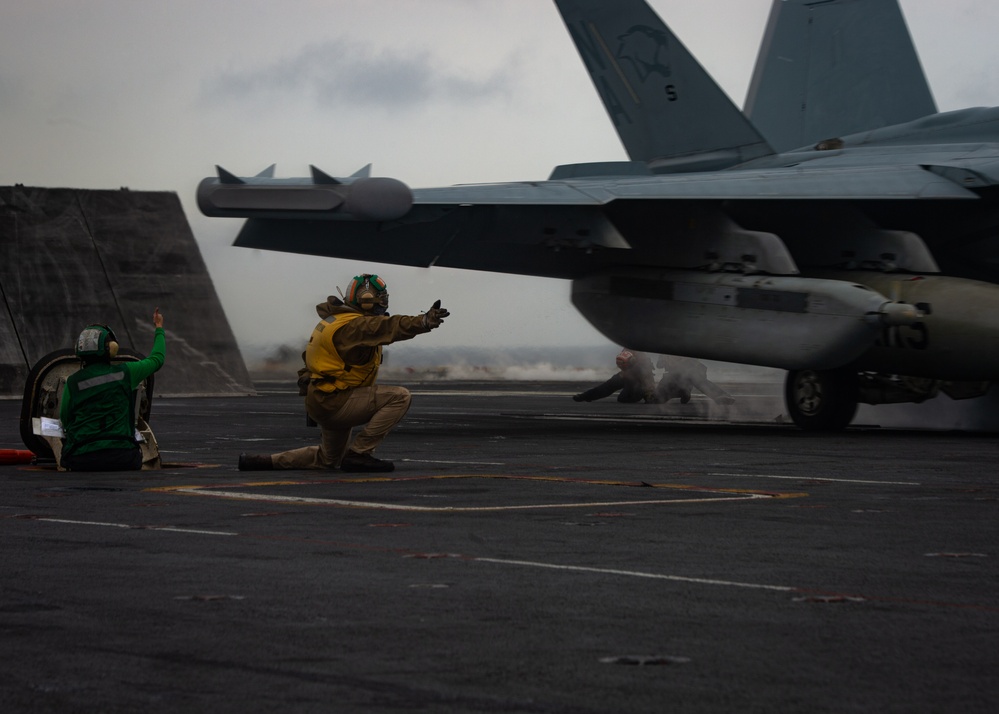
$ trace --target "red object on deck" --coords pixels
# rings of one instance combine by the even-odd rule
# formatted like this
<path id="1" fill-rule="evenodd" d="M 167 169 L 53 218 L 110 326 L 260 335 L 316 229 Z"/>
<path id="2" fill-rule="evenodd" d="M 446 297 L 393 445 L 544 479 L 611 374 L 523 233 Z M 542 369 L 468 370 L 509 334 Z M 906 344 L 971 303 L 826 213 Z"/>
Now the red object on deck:
<path id="1" fill-rule="evenodd" d="M 28 450 L 4 449 L 0 449 L 0 465 L 17 464 L 23 464 L 30 463 L 33 459 L 35 455 L 32 451 Z"/>

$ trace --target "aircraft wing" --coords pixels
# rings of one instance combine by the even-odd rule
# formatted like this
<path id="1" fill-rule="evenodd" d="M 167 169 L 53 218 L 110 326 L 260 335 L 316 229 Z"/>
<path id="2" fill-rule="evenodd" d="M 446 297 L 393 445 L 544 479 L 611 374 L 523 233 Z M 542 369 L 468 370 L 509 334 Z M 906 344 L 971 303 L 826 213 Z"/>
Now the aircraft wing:
<path id="1" fill-rule="evenodd" d="M 235 246 L 426 267 L 439 266 L 572 279 L 609 265 L 642 264 L 689 268 L 703 261 L 689 257 L 678 262 L 672 241 L 684 241 L 688 232 L 679 227 L 692 202 L 719 207 L 725 202 L 761 201 L 776 212 L 795 202 L 942 200 L 974 201 L 978 196 L 946 175 L 960 170 L 959 166 L 942 167 L 938 173 L 918 166 L 887 165 L 822 169 L 802 168 L 763 169 L 687 174 L 463 185 L 412 190 L 412 207 L 390 220 L 362 220 L 340 210 L 303 211 L 293 192 L 323 190 L 312 183 L 281 183 L 273 197 L 261 183 L 246 186 L 247 196 L 240 209 L 213 209 L 213 191 L 223 185 L 208 179 L 199 190 L 199 202 L 207 215 L 239 215 L 249 218 L 235 241 Z M 661 225 L 661 231 L 631 230 L 637 222 Z M 258 199 L 260 208 L 250 207 Z"/>
<path id="2" fill-rule="evenodd" d="M 654 201 L 687 200 L 799 199 L 856 200 L 900 199 L 976 199 L 975 194 L 950 180 L 922 167 L 872 166 L 821 170 L 787 168 L 689 174 L 629 179 L 599 179 L 553 182 L 532 182 L 470 185 L 414 190 L 414 204 L 547 205 L 581 206 L 606 204 L 619 199 L 640 199 Z M 993 168 L 999 171 L 999 160 Z"/>

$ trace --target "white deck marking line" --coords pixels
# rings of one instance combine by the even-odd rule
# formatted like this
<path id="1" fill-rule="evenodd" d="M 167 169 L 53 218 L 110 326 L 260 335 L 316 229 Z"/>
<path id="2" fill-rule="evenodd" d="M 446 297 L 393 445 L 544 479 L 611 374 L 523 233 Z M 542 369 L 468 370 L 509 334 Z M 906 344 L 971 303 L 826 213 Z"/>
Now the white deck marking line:
<path id="1" fill-rule="evenodd" d="M 539 562 L 469 556 L 467 560 L 478 562 L 577 572 L 586 572 L 640 578 L 699 584 L 790 592 L 800 590 L 796 587 L 771 585 L 663 574 L 584 566 L 564 565 Z M 98 526 L 134 530 L 150 530 L 220 536 L 237 536 L 242 534 L 234 532 L 193 529 L 165 526 L 146 526 L 109 522 L 99 522 L 41 517 L 31 520 L 65 524 Z M 418 508 L 417 510 L 450 510 Z"/>
<path id="2" fill-rule="evenodd" d="M 475 512 L 572 508 L 588 508 L 633 505 L 677 503 L 696 503 L 763 499 L 772 497 L 764 494 L 749 494 L 708 498 L 635 500 L 575 503 L 535 504 L 512 506 L 474 507 L 456 507 L 444 506 L 434 507 L 344 500 L 260 494 L 254 493 L 211 490 L 195 487 L 182 487 L 171 490 L 178 493 L 213 496 L 237 500 L 243 500 L 330 505 L 385 510 L 425 512 Z"/>
<path id="3" fill-rule="evenodd" d="M 485 390 L 437 390 L 429 389 L 423 390 L 416 388 L 410 390 L 414 395 L 437 396 L 464 396 L 495 398 L 511 396 L 568 396 L 574 393 L 571 391 L 531 391 L 513 390 L 509 391 Z"/>
<path id="4" fill-rule="evenodd" d="M 591 416 L 582 415 L 578 416 L 569 415 L 547 414 L 527 414 L 525 415 L 515 414 L 506 415 L 515 418 L 561 421 L 574 421 L 605 422 L 636 424 L 652 423 L 661 424 L 667 422 L 667 418 L 662 416 L 617 416 L 612 414 Z"/>
<path id="5" fill-rule="evenodd" d="M 208 535 L 233 536 L 240 535 L 235 532 L 214 531 L 198 529 L 184 528 L 172 526 L 140 526 L 132 524 L 128 524 L 108 522 L 96 522 L 66 519 L 61 519 L 45 517 L 41 517 L 32 519 L 38 521 L 78 525 L 86 525 L 127 529 L 164 531 Z"/>
<path id="6" fill-rule="evenodd" d="M 436 460 L 414 459 L 405 458 L 403 459 L 399 459 L 399 461 L 410 463 L 446 464 L 479 465 L 502 466 L 507 465 L 503 462 L 492 462 L 470 461 L 446 460 Z"/>
<path id="7" fill-rule="evenodd" d="M 713 473 L 706 474 L 710 476 L 740 477 L 806 481 L 840 482 L 845 483 L 857 483 L 877 485 L 897 485 L 920 486 L 923 484 L 916 482 L 881 481 L 854 479 L 840 479 L 825 477 L 817 477 L 801 475 L 799 476 L 790 476 L 759 474 L 731 473 Z"/>
<path id="8" fill-rule="evenodd" d="M 474 561 L 493 563 L 504 565 L 512 565 L 547 569 L 586 572 L 642 578 L 701 584 L 790 592 L 800 590 L 796 587 L 773 585 L 681 576 L 665 574 L 581 566 L 563 565 L 529 561 L 524 561 L 479 557 L 473 557 Z"/>

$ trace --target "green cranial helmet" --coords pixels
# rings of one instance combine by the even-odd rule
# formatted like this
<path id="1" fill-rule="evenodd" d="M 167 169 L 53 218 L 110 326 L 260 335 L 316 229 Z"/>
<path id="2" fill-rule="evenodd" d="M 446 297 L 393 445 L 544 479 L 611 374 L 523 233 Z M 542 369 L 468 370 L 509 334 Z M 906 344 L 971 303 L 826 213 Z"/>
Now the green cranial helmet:
<path id="1" fill-rule="evenodd" d="M 76 356 L 83 360 L 90 360 L 102 358 L 112 358 L 116 356 L 118 351 L 117 339 L 111 328 L 105 325 L 89 325 L 81 332 L 77 340 L 75 350 Z"/>
<path id="2" fill-rule="evenodd" d="M 348 286 L 345 298 L 345 303 L 364 312 L 380 315 L 387 312 L 389 301 L 389 296 L 386 283 L 376 275 L 370 274 L 364 274 L 354 277 Z"/>

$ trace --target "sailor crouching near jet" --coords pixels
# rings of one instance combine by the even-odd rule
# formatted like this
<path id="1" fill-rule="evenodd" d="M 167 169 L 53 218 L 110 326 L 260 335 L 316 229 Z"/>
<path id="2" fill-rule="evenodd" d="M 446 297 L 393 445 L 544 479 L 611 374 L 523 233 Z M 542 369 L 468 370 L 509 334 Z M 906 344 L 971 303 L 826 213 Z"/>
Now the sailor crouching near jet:
<path id="1" fill-rule="evenodd" d="M 312 333 L 305 354 L 306 366 L 311 375 L 305 401 L 307 414 L 321 429 L 321 444 L 268 455 L 239 455 L 238 470 L 301 469 L 339 469 L 344 472 L 389 472 L 395 470 L 392 462 L 375 458 L 373 451 L 407 412 L 412 398 L 409 390 L 399 386 L 375 385 L 384 345 L 409 339 L 437 328 L 450 313 L 438 301 L 424 314 L 416 316 L 389 316 L 387 312 L 389 297 L 385 282 L 376 275 L 363 274 L 353 278 L 342 301 L 333 296 L 315 308 L 322 319 Z M 364 424 L 364 428 L 348 446 L 352 428 Z"/>
<path id="2" fill-rule="evenodd" d="M 603 383 L 573 396 L 573 400 L 589 402 L 605 398 L 619 391 L 617 401 L 624 403 L 635 403 L 641 401 L 652 401 L 655 387 L 653 366 L 651 360 L 646 354 L 623 349 L 614 359 L 619 371 Z"/>
<path id="3" fill-rule="evenodd" d="M 153 312 L 154 338 L 152 351 L 146 359 L 111 364 L 118 351 L 117 338 L 107 325 L 89 325 L 78 336 L 75 352 L 83 364 L 82 368 L 67 378 L 60 407 L 60 420 L 66 435 L 59 463 L 72 471 L 108 471 L 141 470 L 143 461 L 142 452 L 136 440 L 135 389 L 148 377 L 160 369 L 165 362 L 165 335 L 162 316 L 157 308 Z"/>
<path id="4" fill-rule="evenodd" d="M 691 398 L 691 392 L 695 387 L 715 402 L 724 405 L 734 404 L 734 398 L 722 388 L 707 378 L 707 366 L 695 359 L 664 354 L 659 357 L 658 366 L 666 371 L 656 388 L 655 403 L 664 403 L 679 397 L 681 404 L 688 404 Z"/>

